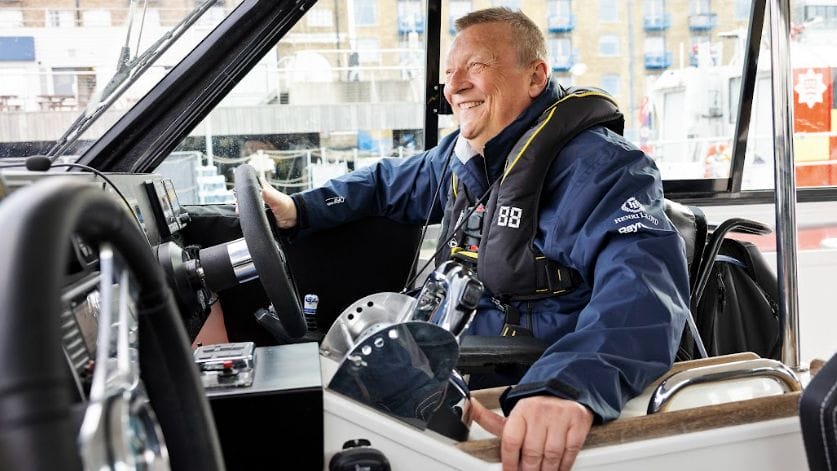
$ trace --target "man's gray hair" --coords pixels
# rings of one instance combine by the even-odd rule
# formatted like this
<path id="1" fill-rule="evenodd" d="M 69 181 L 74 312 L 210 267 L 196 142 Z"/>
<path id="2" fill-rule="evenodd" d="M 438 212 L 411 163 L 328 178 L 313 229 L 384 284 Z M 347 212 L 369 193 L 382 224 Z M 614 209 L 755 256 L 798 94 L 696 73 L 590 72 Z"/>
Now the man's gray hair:
<path id="1" fill-rule="evenodd" d="M 540 29 L 530 18 L 520 11 L 514 11 L 506 7 L 495 7 L 472 12 L 456 20 L 455 27 L 457 33 L 473 25 L 496 22 L 509 24 L 512 30 L 512 34 L 518 53 L 518 61 L 521 66 L 525 66 L 538 59 L 546 61 L 546 49 L 544 37 Z"/>

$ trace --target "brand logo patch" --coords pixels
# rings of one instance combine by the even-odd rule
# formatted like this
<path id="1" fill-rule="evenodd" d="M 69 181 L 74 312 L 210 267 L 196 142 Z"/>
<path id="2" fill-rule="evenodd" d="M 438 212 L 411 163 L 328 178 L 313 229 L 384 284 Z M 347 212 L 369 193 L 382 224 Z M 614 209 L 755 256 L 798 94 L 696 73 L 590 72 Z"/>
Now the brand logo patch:
<path id="1" fill-rule="evenodd" d="M 325 199 L 326 206 L 330 206 L 343 203 L 345 201 L 345 197 L 341 196 L 336 196 Z"/>
<path id="2" fill-rule="evenodd" d="M 637 232 L 639 227 L 649 227 L 645 224 L 635 225 L 639 222 L 649 223 L 655 227 L 659 226 L 659 219 L 651 214 L 647 213 L 646 209 L 643 204 L 638 201 L 635 197 L 630 197 L 621 205 L 621 209 L 625 214 L 615 218 L 613 221 L 614 224 L 619 225 L 625 222 L 630 222 L 633 224 L 619 228 L 619 232 L 624 234 L 627 233 Z"/>
<path id="3" fill-rule="evenodd" d="M 622 210 L 629 213 L 637 213 L 641 212 L 645 210 L 644 206 L 634 197 L 631 197 L 623 203 L 621 207 Z"/>
<path id="4" fill-rule="evenodd" d="M 646 226 L 640 222 L 638 222 L 622 227 L 618 228 L 618 232 L 621 234 L 625 234 L 638 232 L 640 228 L 642 228 Z"/>

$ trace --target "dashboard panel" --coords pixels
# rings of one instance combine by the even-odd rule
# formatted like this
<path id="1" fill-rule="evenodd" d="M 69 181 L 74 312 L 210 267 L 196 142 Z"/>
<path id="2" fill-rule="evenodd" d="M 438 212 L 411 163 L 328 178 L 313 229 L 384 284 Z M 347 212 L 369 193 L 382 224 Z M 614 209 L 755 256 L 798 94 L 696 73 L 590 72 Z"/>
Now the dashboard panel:
<path id="1" fill-rule="evenodd" d="M 107 181 L 96 175 L 86 172 L 38 172 L 5 170 L 0 173 L 0 200 L 17 190 L 47 178 L 69 178 L 94 185 L 112 194 L 138 224 L 154 253 L 165 252 L 168 258 L 179 246 L 177 240 L 180 232 L 188 222 L 188 215 L 179 203 L 171 181 L 158 175 L 128 174 L 106 174 Z M 68 262 L 66 267 L 61 296 L 62 310 L 60 321 L 63 350 L 68 363 L 76 374 L 74 378 L 80 396 L 85 398 L 89 391 L 96 354 L 96 342 L 98 330 L 98 319 L 101 309 L 99 259 L 99 249 L 75 234 L 68 242 Z M 202 323 L 208 313 L 208 296 L 193 296 L 190 303 L 180 303 L 179 307 L 187 327 Z M 180 267 L 192 257 L 188 251 L 178 250 L 175 254 Z M 165 270 L 170 277 L 175 270 Z"/>

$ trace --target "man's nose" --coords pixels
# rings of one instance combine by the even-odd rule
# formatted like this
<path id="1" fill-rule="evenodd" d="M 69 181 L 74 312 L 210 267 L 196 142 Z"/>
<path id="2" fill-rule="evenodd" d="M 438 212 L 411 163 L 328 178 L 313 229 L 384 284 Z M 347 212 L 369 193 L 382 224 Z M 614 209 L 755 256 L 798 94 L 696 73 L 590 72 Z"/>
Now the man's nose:
<path id="1" fill-rule="evenodd" d="M 446 91 L 450 94 L 454 94 L 459 92 L 466 88 L 468 82 L 466 72 L 462 69 L 456 69 L 451 72 L 447 79 L 445 86 Z"/>

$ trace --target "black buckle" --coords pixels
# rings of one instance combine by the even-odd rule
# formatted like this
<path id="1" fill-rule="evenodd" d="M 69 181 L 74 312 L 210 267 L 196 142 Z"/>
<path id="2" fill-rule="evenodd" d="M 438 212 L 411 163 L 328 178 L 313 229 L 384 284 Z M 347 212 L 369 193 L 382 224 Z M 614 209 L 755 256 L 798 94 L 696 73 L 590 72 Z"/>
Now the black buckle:
<path id="1" fill-rule="evenodd" d="M 521 325 L 521 318 L 520 311 L 514 306 L 510 304 L 507 304 L 496 298 L 492 298 L 492 301 L 499 310 L 505 314 L 505 320 L 500 336 L 507 336 L 511 337 L 516 336 L 525 336 L 532 337 L 533 333 L 530 329 L 526 328 Z"/>
<path id="2" fill-rule="evenodd" d="M 564 267 L 544 258 L 537 260 L 543 265 L 543 270 L 539 271 L 540 274 L 538 284 L 544 288 L 550 293 L 554 295 L 560 294 L 564 294 L 570 291 L 575 287 L 577 283 L 574 275 L 574 271 L 566 267 Z"/>

